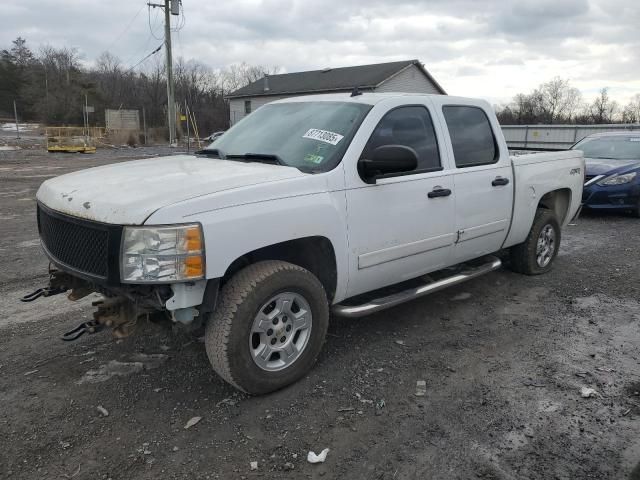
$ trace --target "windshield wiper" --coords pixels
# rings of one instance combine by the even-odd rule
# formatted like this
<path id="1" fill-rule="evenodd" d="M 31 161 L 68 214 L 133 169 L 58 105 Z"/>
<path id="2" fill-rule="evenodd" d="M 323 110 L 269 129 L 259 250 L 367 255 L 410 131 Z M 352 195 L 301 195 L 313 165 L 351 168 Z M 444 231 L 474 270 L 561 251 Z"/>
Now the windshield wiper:
<path id="1" fill-rule="evenodd" d="M 209 156 L 215 158 L 221 159 L 225 159 L 226 157 L 224 153 L 218 149 L 203 149 L 195 152 L 193 152 L 197 155 L 202 155 Z"/>
<path id="2" fill-rule="evenodd" d="M 279 156 L 274 154 L 252 153 L 247 153 L 240 155 L 232 154 L 225 157 L 227 159 L 236 159 L 252 161 L 256 161 L 264 163 L 272 163 L 285 166 L 288 166 Z"/>

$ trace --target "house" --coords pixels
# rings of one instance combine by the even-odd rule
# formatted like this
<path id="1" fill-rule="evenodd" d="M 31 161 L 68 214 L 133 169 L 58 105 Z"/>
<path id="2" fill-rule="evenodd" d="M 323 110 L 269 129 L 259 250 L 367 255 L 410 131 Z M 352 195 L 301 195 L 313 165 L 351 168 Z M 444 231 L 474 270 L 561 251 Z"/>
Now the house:
<path id="1" fill-rule="evenodd" d="M 395 62 L 318 70 L 265 76 L 258 80 L 227 95 L 230 107 L 230 124 L 232 125 L 259 107 L 269 102 L 284 98 L 303 95 L 348 92 L 357 86 L 361 91 L 422 93 L 447 95 L 444 90 L 417 59 Z"/>

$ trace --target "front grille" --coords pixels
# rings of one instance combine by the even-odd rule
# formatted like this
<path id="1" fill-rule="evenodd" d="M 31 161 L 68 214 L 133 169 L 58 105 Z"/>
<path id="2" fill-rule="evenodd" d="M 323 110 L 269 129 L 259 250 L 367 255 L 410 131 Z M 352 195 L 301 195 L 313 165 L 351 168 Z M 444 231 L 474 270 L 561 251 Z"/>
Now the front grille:
<path id="1" fill-rule="evenodd" d="M 53 261 L 85 274 L 107 279 L 109 272 L 109 230 L 103 225 L 45 210 L 38 206 L 38 224 L 41 240 Z"/>

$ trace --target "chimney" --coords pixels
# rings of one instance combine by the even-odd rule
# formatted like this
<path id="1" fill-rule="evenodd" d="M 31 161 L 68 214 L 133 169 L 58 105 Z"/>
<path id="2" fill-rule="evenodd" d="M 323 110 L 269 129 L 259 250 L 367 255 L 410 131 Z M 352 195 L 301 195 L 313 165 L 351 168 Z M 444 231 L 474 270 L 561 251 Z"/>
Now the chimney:
<path id="1" fill-rule="evenodd" d="M 268 80 L 268 76 L 269 75 L 265 74 L 264 79 L 264 83 L 263 90 L 264 92 L 268 92 L 270 90 Z"/>

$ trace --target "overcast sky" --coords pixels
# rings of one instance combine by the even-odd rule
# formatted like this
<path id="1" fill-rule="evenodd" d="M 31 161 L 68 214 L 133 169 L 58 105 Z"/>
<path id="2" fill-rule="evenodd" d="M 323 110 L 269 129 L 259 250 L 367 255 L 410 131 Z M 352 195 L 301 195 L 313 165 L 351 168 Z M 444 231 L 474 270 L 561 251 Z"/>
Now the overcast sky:
<path id="1" fill-rule="evenodd" d="M 589 98 L 602 87 L 609 87 L 612 97 L 623 103 L 640 90 L 640 0 L 327 0 L 319 1 L 297 0 L 183 0 L 185 17 L 181 30 L 173 35 L 175 57 L 194 58 L 214 68 L 244 61 L 250 64 L 278 65 L 286 72 L 418 58 L 450 94 L 484 97 L 493 102 L 506 102 L 516 93 L 529 91 L 539 84 L 556 76 L 567 78 Z M 15 37 L 23 36 L 34 50 L 40 44 L 76 47 L 88 63 L 107 48 L 130 67 L 161 43 L 162 31 L 162 15 L 158 8 L 148 11 L 145 0 L 18 0 L 2 3 L 0 48 L 6 48 Z"/>

